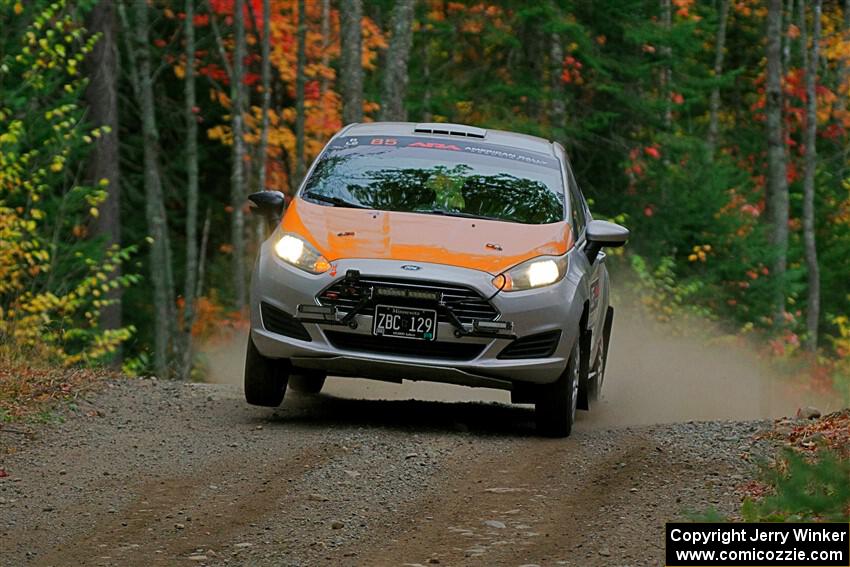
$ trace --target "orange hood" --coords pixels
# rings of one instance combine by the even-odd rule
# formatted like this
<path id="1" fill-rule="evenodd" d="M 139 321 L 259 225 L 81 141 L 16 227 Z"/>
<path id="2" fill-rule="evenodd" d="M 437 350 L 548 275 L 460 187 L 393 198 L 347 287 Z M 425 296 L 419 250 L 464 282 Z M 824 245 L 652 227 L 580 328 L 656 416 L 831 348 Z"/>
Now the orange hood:
<path id="1" fill-rule="evenodd" d="M 359 258 L 384 259 L 442 264 L 463 267 L 488 272 L 495 275 L 527 259 L 541 255 L 561 255 L 571 248 L 573 241 L 568 222 L 535 225 L 412 213 L 381 211 L 315 205 L 300 199 L 293 199 L 282 221 L 284 231 L 298 234 L 310 242 L 330 261 Z"/>

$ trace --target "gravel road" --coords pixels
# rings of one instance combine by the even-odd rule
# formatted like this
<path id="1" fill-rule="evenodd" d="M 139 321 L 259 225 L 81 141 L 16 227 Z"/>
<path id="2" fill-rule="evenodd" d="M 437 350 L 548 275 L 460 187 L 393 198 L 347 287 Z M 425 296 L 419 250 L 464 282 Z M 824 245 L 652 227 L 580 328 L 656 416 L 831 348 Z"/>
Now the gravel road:
<path id="1" fill-rule="evenodd" d="M 786 408 L 740 402 L 765 391 L 764 385 L 741 387 L 752 368 L 729 368 L 734 356 L 724 344 L 715 353 L 693 350 L 686 344 L 659 344 L 658 349 L 682 351 L 691 361 L 666 359 L 623 338 L 610 368 L 607 398 L 590 413 L 582 413 L 572 437 L 560 441 L 535 437 L 532 409 L 491 401 L 498 398 L 459 397 L 458 391 L 419 385 L 409 388 L 348 379 L 329 379 L 328 393 L 310 397 L 290 392 L 280 410 L 248 407 L 234 384 L 183 384 L 146 379 L 117 380 L 67 411 L 62 424 L 39 427 L 32 437 L 0 430 L 0 465 L 9 476 L 0 479 L 0 562 L 3 566 L 46 565 L 247 565 L 509 565 L 660 565 L 663 557 L 663 523 L 712 509 L 732 515 L 739 505 L 738 487 L 753 475 L 753 464 L 740 455 L 758 456 L 770 449 L 751 439 L 768 421 L 760 419 Z M 686 415 L 713 421 L 681 421 Z"/>
<path id="2" fill-rule="evenodd" d="M 3 461 L 9 476 L 0 481 L 0 561 L 4 565 L 430 565 L 658 565 L 663 551 L 663 523 L 696 510 L 734 511 L 738 500 L 734 489 L 751 470 L 739 454 L 749 452 L 758 423 L 714 422 L 609 429 L 581 428 L 566 441 L 535 438 L 530 409 L 499 404 L 353 400 L 325 395 L 311 398 L 294 395 L 276 413 L 246 406 L 237 387 L 135 380 L 113 383 L 59 426 L 50 428 Z"/>

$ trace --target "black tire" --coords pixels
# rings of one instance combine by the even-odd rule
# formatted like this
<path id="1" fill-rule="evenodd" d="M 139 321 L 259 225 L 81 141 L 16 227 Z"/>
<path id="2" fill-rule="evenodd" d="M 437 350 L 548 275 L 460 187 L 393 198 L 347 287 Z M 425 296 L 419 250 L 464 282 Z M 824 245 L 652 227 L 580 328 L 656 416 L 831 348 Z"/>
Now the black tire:
<path id="1" fill-rule="evenodd" d="M 296 370 L 292 372 L 289 378 L 288 387 L 297 392 L 309 394 L 316 394 L 321 391 L 326 379 L 326 373 L 319 371 Z"/>
<path id="2" fill-rule="evenodd" d="M 543 435 L 551 437 L 566 437 L 570 435 L 575 420 L 578 398 L 580 350 L 577 340 L 571 352 L 567 367 L 558 379 L 554 382 L 541 387 L 535 406 L 535 414 L 538 432 Z"/>
<path id="3" fill-rule="evenodd" d="M 244 380 L 244 389 L 246 401 L 253 405 L 268 407 L 277 407 L 282 403 L 286 391 L 289 374 L 289 364 L 288 359 L 273 359 L 264 357 L 258 350 L 249 336 L 247 347 Z"/>

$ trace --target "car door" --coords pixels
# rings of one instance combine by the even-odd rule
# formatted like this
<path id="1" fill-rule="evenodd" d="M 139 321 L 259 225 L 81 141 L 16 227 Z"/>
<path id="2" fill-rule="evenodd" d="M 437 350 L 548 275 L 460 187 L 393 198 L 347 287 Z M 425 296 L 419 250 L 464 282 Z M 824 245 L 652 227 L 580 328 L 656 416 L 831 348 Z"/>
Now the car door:
<path id="1" fill-rule="evenodd" d="M 591 331 L 592 341 L 591 345 L 590 360 L 594 360 L 599 339 L 602 335 L 608 302 L 607 270 L 605 266 L 605 254 L 601 250 L 595 261 L 589 267 L 590 296 L 587 329 Z M 582 251 L 586 245 L 585 231 L 587 223 L 591 218 L 587 203 L 574 177 L 571 167 L 567 163 L 567 174 L 571 205 L 571 221 L 576 233 L 576 244 Z"/>

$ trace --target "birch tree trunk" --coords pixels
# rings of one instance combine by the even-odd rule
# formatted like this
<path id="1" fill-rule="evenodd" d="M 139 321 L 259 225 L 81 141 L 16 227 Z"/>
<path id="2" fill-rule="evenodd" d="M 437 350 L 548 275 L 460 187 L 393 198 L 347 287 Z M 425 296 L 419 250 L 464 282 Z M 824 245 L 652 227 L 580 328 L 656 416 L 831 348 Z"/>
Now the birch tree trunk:
<path id="1" fill-rule="evenodd" d="M 295 187 L 299 186 L 304 177 L 306 168 L 304 152 L 305 140 L 305 77 L 306 55 L 306 12 L 304 0 L 298 0 L 297 47 L 296 90 L 296 126 Z"/>
<path id="2" fill-rule="evenodd" d="M 186 69 L 184 79 L 186 134 L 186 160 L 187 178 L 186 201 L 186 257 L 184 291 L 183 335 L 182 354 L 180 373 L 182 379 L 188 379 L 191 372 L 194 348 L 191 331 L 195 320 L 195 291 L 197 287 L 198 255 L 197 233 L 198 211 L 198 186 L 199 182 L 197 132 L 195 69 L 195 53 L 194 0 L 186 0 L 185 7 L 186 17 L 184 21 Z"/>
<path id="3" fill-rule="evenodd" d="M 787 33 L 783 33 L 782 46 L 782 68 L 786 69 L 790 68 L 791 60 L 791 48 L 792 40 L 791 35 Z M 786 10 L 788 14 L 788 22 L 794 22 L 795 4 L 795 0 L 787 0 Z"/>
<path id="4" fill-rule="evenodd" d="M 564 129 L 566 120 L 566 110 L 564 97 L 565 93 L 563 82 L 561 78 L 563 65 L 564 56 L 563 47 L 560 34 L 553 32 L 550 36 L 550 72 L 551 98 L 550 121 L 556 133 Z"/>
<path id="5" fill-rule="evenodd" d="M 121 241 L 119 147 L 118 130 L 118 49 L 116 41 L 117 20 L 112 0 L 99 0 L 88 16 L 87 27 L 90 32 L 102 34 L 86 62 L 89 82 L 85 95 L 89 122 L 98 127 L 106 126 L 110 129 L 95 141 L 88 166 L 87 177 L 94 186 L 104 179 L 108 180 L 107 195 L 100 208 L 101 213 L 94 222 L 94 233 L 102 239 L 107 247 L 119 246 Z M 107 292 L 107 299 L 114 302 L 101 310 L 100 326 L 105 329 L 119 329 L 122 325 L 121 286 Z M 121 276 L 120 267 L 114 272 L 114 277 Z M 120 351 L 115 361 L 120 361 Z"/>
<path id="6" fill-rule="evenodd" d="M 154 370 L 161 379 L 169 376 L 169 350 L 172 344 L 174 315 L 173 296 L 173 282 L 170 277 L 170 246 L 159 167 L 159 136 L 156 118 L 149 44 L 148 6 L 146 0 L 133 0 L 135 20 L 133 27 L 127 26 L 126 17 L 122 12 L 126 34 L 135 29 L 135 44 L 129 54 L 134 76 L 132 82 L 139 88 L 136 92 L 142 116 L 144 186 L 145 190 L 145 212 L 151 244 L 149 274 L 153 284 L 154 308 Z"/>
<path id="7" fill-rule="evenodd" d="M 804 250 L 808 277 L 807 308 L 806 321 L 808 334 L 806 344 L 808 350 L 814 353 L 817 349 L 818 339 L 818 326 L 820 311 L 820 279 L 815 231 L 815 179 L 817 164 L 817 110 L 816 87 L 819 59 L 819 45 L 821 30 L 821 0 L 813 0 L 812 9 L 813 26 L 811 54 L 809 56 L 805 33 L 805 9 L 803 8 L 802 20 L 803 26 L 801 30 L 803 61 L 806 79 L 806 114 L 804 192 L 803 201 L 803 230 Z"/>
<path id="8" fill-rule="evenodd" d="M 343 103 L 343 123 L 347 124 L 363 121 L 363 74 L 361 58 L 362 44 L 361 22 L 362 18 L 362 0 L 348 0 L 340 7 L 341 31 L 341 63 L 340 74 Z"/>
<path id="9" fill-rule="evenodd" d="M 245 149 L 243 115 L 244 110 L 242 81 L 244 74 L 244 61 L 246 49 L 244 14 L 244 0 L 235 0 L 234 11 L 235 44 L 232 67 L 233 71 L 231 78 L 232 134 L 233 138 L 232 153 L 231 190 L 231 234 L 233 259 L 232 264 L 234 283 L 234 305 L 240 312 L 246 304 L 245 244 L 243 206 L 245 198 L 244 192 L 245 166 Z"/>
<path id="10" fill-rule="evenodd" d="M 786 172 L 786 162 L 782 122 L 782 97 L 781 84 L 782 68 L 781 61 L 782 15 L 782 0 L 769 0 L 767 19 L 767 49 L 766 120 L 768 173 L 767 177 L 768 191 L 767 198 L 772 216 L 772 241 L 775 257 L 772 269 L 772 273 L 776 286 L 774 325 L 780 325 L 783 319 L 785 308 L 785 286 L 784 279 L 787 266 L 789 199 Z"/>
<path id="11" fill-rule="evenodd" d="M 725 53 L 726 34 L 729 6 L 729 0 L 721 0 L 718 28 L 716 39 L 714 65 L 713 69 L 715 82 L 722 76 Z M 710 100 L 710 115 L 708 135 L 708 141 L 709 155 L 714 156 L 718 135 L 719 112 L 720 106 L 720 86 L 716 83 L 712 90 Z"/>
<path id="12" fill-rule="evenodd" d="M 391 21 L 392 34 L 387 54 L 383 80 L 382 104 L 380 119 L 386 121 L 405 121 L 407 117 L 405 102 L 408 83 L 408 63 L 412 43 L 415 0 L 398 0 L 393 11 Z"/>

